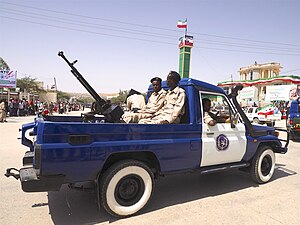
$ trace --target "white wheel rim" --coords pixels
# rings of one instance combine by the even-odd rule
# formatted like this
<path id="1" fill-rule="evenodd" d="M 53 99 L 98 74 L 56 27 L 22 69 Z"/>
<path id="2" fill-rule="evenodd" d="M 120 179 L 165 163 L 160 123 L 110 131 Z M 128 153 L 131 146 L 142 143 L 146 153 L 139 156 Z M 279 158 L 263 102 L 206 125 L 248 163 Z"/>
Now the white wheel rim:
<path id="1" fill-rule="evenodd" d="M 261 154 L 261 155 L 258 162 L 258 174 L 261 181 L 266 182 L 271 179 L 272 176 L 274 172 L 275 164 L 275 155 L 273 151 L 269 149 L 265 151 Z M 265 157 L 268 156 L 271 158 L 272 162 L 271 168 L 269 173 L 266 175 L 263 174 L 262 169 L 262 164 L 264 157 Z"/>
<path id="2" fill-rule="evenodd" d="M 124 216 L 133 214 L 140 210 L 148 201 L 151 195 L 152 189 L 152 181 L 151 177 L 148 172 L 144 169 L 140 167 L 136 166 L 130 166 L 125 168 L 124 168 L 119 171 L 113 176 L 108 185 L 107 190 L 106 196 L 107 204 L 112 211 L 117 214 L 120 215 Z M 145 188 L 144 192 L 142 196 L 138 202 L 130 206 L 125 206 L 121 205 L 116 201 L 115 196 L 115 190 L 118 183 L 122 178 L 130 174 L 139 176 L 143 181 L 144 183 Z"/>

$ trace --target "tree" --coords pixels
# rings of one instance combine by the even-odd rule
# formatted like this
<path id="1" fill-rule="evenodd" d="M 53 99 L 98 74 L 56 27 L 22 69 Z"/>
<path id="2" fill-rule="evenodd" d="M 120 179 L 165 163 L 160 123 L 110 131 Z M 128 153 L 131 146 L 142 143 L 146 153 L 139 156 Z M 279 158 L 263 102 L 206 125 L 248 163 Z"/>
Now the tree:
<path id="1" fill-rule="evenodd" d="M 25 91 L 33 93 L 36 93 L 45 92 L 45 91 L 42 86 L 37 80 L 36 82 L 36 78 L 33 78 L 29 76 L 26 76 L 20 79 L 17 79 L 17 87 L 21 89 L 19 90 L 23 92 Z"/>
<path id="2" fill-rule="evenodd" d="M 125 101 L 128 94 L 128 91 L 127 90 L 123 91 L 121 90 L 120 89 L 119 94 L 118 96 L 111 99 L 111 103 L 121 105 L 125 103 L 127 101 Z"/>
<path id="3" fill-rule="evenodd" d="M 90 103 L 94 102 L 94 99 L 91 97 L 79 97 L 78 99 L 77 97 L 77 102 L 82 104 L 85 103 Z"/>
<path id="4" fill-rule="evenodd" d="M 71 98 L 70 94 L 62 91 L 57 91 L 57 100 L 60 101 L 67 101 Z"/>
<path id="5" fill-rule="evenodd" d="M 0 69 L 2 70 L 9 71 L 10 69 L 8 65 L 4 60 L 4 59 L 0 57 Z"/>

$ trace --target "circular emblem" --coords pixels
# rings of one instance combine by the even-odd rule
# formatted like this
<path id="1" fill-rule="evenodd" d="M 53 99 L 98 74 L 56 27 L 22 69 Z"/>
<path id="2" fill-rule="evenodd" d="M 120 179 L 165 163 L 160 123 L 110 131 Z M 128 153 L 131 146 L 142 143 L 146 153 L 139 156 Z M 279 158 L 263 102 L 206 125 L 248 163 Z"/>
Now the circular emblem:
<path id="1" fill-rule="evenodd" d="M 229 140 L 224 134 L 220 134 L 216 139 L 216 146 L 219 151 L 223 151 L 227 149 L 229 145 Z"/>

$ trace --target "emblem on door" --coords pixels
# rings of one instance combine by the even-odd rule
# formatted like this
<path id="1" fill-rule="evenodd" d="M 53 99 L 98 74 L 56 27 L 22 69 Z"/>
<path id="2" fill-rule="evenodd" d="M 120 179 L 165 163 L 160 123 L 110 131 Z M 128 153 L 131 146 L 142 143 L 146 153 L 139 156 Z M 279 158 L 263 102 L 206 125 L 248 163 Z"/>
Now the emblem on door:
<path id="1" fill-rule="evenodd" d="M 219 151 L 225 151 L 229 146 L 229 140 L 226 135 L 222 134 L 220 134 L 216 139 L 216 146 Z"/>

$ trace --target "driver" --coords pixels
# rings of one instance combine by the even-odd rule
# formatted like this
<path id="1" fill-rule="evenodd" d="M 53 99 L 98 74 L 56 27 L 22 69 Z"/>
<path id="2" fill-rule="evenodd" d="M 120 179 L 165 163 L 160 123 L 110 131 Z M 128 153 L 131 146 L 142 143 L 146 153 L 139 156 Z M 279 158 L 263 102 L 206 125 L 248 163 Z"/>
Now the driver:
<path id="1" fill-rule="evenodd" d="M 204 114 L 204 118 L 203 119 L 204 123 L 205 123 L 211 126 L 214 126 L 217 122 L 222 123 L 228 123 L 230 122 L 230 118 L 226 118 L 219 116 L 216 115 L 210 112 L 211 104 L 211 103 L 210 99 L 206 98 L 202 99 L 202 101 Z"/>

